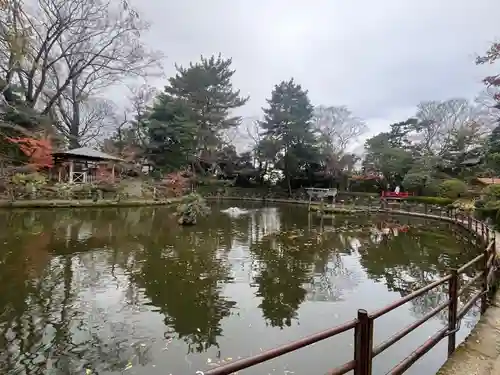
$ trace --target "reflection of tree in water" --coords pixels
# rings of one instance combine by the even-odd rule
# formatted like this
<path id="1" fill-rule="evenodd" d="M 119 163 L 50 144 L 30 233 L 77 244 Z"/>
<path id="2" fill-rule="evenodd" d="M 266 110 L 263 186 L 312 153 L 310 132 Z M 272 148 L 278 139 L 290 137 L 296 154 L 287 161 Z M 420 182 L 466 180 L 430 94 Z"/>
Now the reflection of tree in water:
<path id="1" fill-rule="evenodd" d="M 144 363 L 148 361 L 146 348 L 130 346 L 129 339 L 134 328 L 124 322 L 118 327 L 109 327 L 110 335 L 102 334 L 107 325 L 107 318 L 104 311 L 89 311 L 85 302 L 78 298 L 78 292 L 83 292 L 75 287 L 74 279 L 74 270 L 79 268 L 76 260 L 68 256 L 54 258 L 37 280 L 27 280 L 23 277 L 11 278 L 8 283 L 2 285 L 7 289 L 15 288 L 16 297 L 2 293 L 1 306 L 4 312 L 0 319 L 0 335 L 4 339 L 0 341 L 0 371 L 4 373 L 46 374 L 50 368 L 50 374 L 68 374 L 81 372 L 83 367 L 99 371 L 123 370 L 134 357 L 136 362 Z"/>
<path id="2" fill-rule="evenodd" d="M 131 327 L 124 323 L 119 327 L 110 328 L 111 335 L 101 335 L 107 324 L 106 314 L 101 311 L 90 315 L 86 302 L 78 296 L 87 289 L 81 279 L 75 280 L 75 272 L 85 280 L 88 270 L 70 250 L 77 241 L 78 231 L 71 226 L 66 240 L 58 241 L 51 236 L 51 229 L 57 230 L 52 220 L 44 220 L 49 212 L 40 211 L 23 216 L 16 214 L 0 217 L 0 221 L 13 228 L 2 241 L 3 245 L 0 251 L 0 330 L 0 372 L 11 374 L 60 374 L 81 373 L 85 367 L 99 371 L 123 370 L 134 357 L 135 362 L 144 363 L 148 361 L 146 350 L 143 346 L 133 347 L 127 344 L 132 332 Z M 66 255 L 53 257 L 43 257 L 43 262 L 33 254 L 48 254 L 49 251 Z"/>
<path id="3" fill-rule="evenodd" d="M 165 317 L 165 324 L 189 344 L 189 352 L 197 351 L 202 352 L 212 346 L 218 346 L 216 338 L 222 334 L 221 320 L 230 315 L 230 310 L 236 304 L 221 295 L 222 284 L 230 280 L 228 266 L 217 259 L 217 249 L 222 242 L 221 235 L 216 229 L 205 231 L 202 235 L 193 228 L 183 228 L 181 235 L 160 230 L 145 246 L 145 252 L 139 268 L 132 276 L 134 282 L 144 289 L 144 293 Z"/>
<path id="4" fill-rule="evenodd" d="M 418 225 L 412 225 L 407 233 L 401 233 L 397 236 L 386 237 L 379 243 L 367 243 L 361 249 L 361 262 L 370 277 L 378 281 L 384 281 L 390 290 L 398 292 L 404 296 L 432 282 L 449 273 L 449 269 L 459 267 L 477 255 L 477 250 L 474 246 L 463 243 L 458 246 L 456 237 L 461 236 L 458 232 L 451 236 L 448 230 L 444 231 L 434 223 L 434 227 Z M 447 283 L 430 291 L 412 301 L 412 310 L 417 317 L 421 317 L 448 299 L 448 289 Z M 460 297 L 462 303 L 467 302 L 474 292 L 473 287 Z M 474 270 L 470 269 L 468 273 L 462 276 L 462 282 L 473 276 Z M 438 315 L 444 322 L 447 318 L 447 310 L 445 309 Z M 472 309 L 469 314 L 473 315 L 478 312 Z"/>
<path id="5" fill-rule="evenodd" d="M 361 275 L 345 266 L 343 258 L 345 256 L 336 252 L 330 254 L 326 260 L 315 261 L 314 270 L 309 282 L 303 286 L 307 292 L 306 300 L 311 301 L 327 301 L 332 302 L 342 300 L 346 291 L 354 289 L 358 284 Z"/>
<path id="6" fill-rule="evenodd" d="M 323 278 L 327 269 L 333 275 L 348 279 L 351 274 L 343 267 L 341 258 L 338 254 L 331 255 L 339 241 L 336 233 L 320 233 L 316 231 L 306 232 L 302 230 L 290 230 L 270 234 L 264 237 L 258 242 L 253 244 L 250 249 L 253 255 L 258 261 L 259 266 L 254 280 L 258 288 L 256 295 L 263 299 L 259 306 L 270 325 L 279 327 L 290 326 L 296 315 L 298 309 L 308 293 L 312 293 L 320 286 L 314 283 L 315 270 Z"/>

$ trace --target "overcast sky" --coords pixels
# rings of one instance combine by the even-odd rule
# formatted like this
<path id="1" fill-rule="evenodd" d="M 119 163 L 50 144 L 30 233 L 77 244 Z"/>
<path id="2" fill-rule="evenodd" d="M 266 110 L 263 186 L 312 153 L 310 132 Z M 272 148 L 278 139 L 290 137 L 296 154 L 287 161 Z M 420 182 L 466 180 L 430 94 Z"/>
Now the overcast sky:
<path id="1" fill-rule="evenodd" d="M 422 100 L 442 100 L 454 97 L 474 97 L 482 88 L 481 81 L 487 70 L 474 64 L 475 55 L 487 49 L 491 42 L 500 38 L 500 0 L 266 0 L 179 0 L 175 1 L 135 0 L 142 14 L 152 25 L 147 41 L 153 48 L 162 50 L 166 54 L 165 67 L 167 76 L 174 73 L 174 63 L 186 64 L 202 55 L 221 53 L 225 57 L 233 57 L 234 85 L 252 98 L 239 113 L 244 116 L 259 116 L 266 99 L 276 83 L 293 77 L 308 90 L 314 105 L 346 105 L 358 116 L 366 119 L 371 134 L 379 132 L 392 122 L 404 120 L 414 113 L 416 104 Z M 155 85 L 162 86 L 164 82 L 155 81 Z"/>

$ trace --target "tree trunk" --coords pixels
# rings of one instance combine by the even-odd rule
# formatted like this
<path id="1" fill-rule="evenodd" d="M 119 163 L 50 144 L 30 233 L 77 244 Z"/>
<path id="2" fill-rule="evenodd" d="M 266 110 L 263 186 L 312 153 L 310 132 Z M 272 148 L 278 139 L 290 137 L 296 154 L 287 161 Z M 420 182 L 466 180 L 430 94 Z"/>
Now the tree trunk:
<path id="1" fill-rule="evenodd" d="M 77 80 L 73 78 L 72 83 L 72 115 L 70 127 L 69 131 L 70 141 L 70 149 L 80 148 L 79 140 L 80 132 L 80 104 L 79 99 L 76 94 L 77 92 Z"/>

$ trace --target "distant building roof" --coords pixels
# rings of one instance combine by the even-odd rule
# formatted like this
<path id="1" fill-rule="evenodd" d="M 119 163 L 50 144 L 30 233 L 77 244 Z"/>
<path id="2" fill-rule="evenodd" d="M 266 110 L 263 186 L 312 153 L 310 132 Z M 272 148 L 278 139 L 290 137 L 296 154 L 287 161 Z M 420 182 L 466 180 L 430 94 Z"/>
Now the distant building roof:
<path id="1" fill-rule="evenodd" d="M 483 184 L 487 185 L 494 184 L 500 184 L 500 178 L 498 177 L 492 177 L 490 178 L 476 178 L 476 180 Z"/>
<path id="2" fill-rule="evenodd" d="M 95 160 L 110 161 L 124 161 L 123 159 L 104 153 L 100 151 L 85 147 L 73 149 L 72 150 L 55 152 L 52 154 L 55 156 L 71 156 L 89 159 Z"/>
<path id="3" fill-rule="evenodd" d="M 465 166 L 473 166 L 477 165 L 481 163 L 481 157 L 474 157 L 476 158 L 471 158 L 464 160 L 461 164 Z"/>

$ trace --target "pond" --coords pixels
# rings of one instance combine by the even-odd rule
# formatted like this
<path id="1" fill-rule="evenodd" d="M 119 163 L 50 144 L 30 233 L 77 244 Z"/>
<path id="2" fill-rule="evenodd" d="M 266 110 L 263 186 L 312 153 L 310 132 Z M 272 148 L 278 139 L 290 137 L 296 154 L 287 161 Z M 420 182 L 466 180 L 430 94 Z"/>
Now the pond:
<path id="1" fill-rule="evenodd" d="M 231 203 L 249 211 L 235 219 L 221 212 L 229 203 L 213 204 L 211 215 L 192 228 L 178 226 L 170 208 L 155 208 L 0 211 L 0 344 L 0 374 L 84 374 L 189 375 L 235 359 L 256 353 L 351 320 L 359 307 L 370 311 L 384 306 L 445 274 L 448 268 L 460 265 L 473 258 L 477 250 L 465 231 L 446 223 L 406 217 L 374 216 L 340 216 L 322 221 L 308 215 L 306 207 Z M 323 374 L 353 357 L 353 330 L 238 373 L 243 374 Z M 375 345 L 424 315 L 448 297 L 445 285 L 375 320 Z M 374 359 L 374 375 L 384 374 L 445 324 L 447 317 L 446 310 Z M 447 343 L 443 341 L 410 369 L 407 374 L 433 374 L 445 360 Z M 473 308 L 461 324 L 458 340 L 462 341 L 477 320 L 478 308 Z M 399 225 L 404 225 L 403 230 L 394 230 Z"/>

